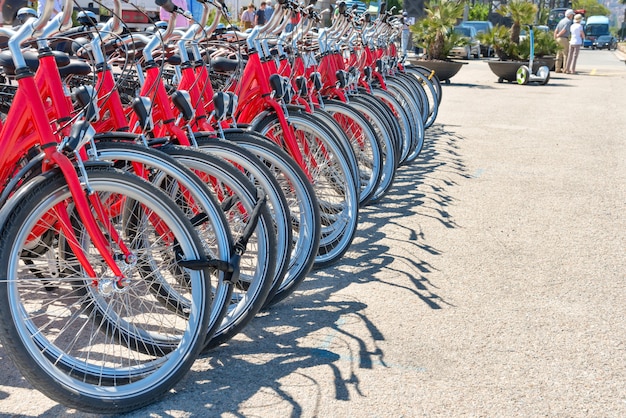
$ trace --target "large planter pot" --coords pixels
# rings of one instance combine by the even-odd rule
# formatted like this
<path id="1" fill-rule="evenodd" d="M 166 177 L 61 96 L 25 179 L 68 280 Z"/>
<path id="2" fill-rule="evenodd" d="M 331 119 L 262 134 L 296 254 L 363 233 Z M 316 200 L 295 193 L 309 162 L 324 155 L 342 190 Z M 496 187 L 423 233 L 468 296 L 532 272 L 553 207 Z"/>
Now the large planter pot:
<path id="1" fill-rule="evenodd" d="M 494 74 L 498 77 L 498 82 L 501 83 L 505 81 L 511 82 L 515 82 L 517 70 L 523 65 L 528 65 L 528 61 L 503 61 L 493 60 L 488 62 L 489 67 Z M 536 59 L 533 63 L 533 73 L 537 73 L 538 68 L 545 65 L 552 69 L 554 65 L 554 61 L 548 62 L 545 57 Z"/>
<path id="2" fill-rule="evenodd" d="M 554 71 L 555 67 L 556 57 L 554 56 L 544 56 L 536 59 L 540 66 L 543 65 L 547 66 L 550 70 L 550 71 Z"/>
<path id="3" fill-rule="evenodd" d="M 415 65 L 419 65 L 434 71 L 439 80 L 445 82 L 449 84 L 451 78 L 458 73 L 461 68 L 466 62 L 448 61 L 422 60 L 411 59 L 410 62 Z"/>

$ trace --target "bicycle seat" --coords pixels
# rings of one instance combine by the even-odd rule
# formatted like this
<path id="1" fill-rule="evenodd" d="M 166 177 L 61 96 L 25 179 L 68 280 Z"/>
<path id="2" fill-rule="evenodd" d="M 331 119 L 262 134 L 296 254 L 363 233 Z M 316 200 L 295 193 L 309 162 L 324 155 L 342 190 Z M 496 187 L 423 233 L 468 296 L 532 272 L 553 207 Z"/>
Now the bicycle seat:
<path id="1" fill-rule="evenodd" d="M 86 75 L 91 74 L 92 70 L 91 66 L 86 62 L 81 60 L 75 59 L 70 59 L 69 64 L 59 68 L 59 72 L 61 77 L 65 77 L 69 75 Z"/>
<path id="2" fill-rule="evenodd" d="M 238 68 L 240 64 L 240 60 L 236 59 L 232 59 L 223 57 L 216 57 L 211 60 L 210 66 L 212 70 L 219 72 L 234 72 Z"/>
<path id="3" fill-rule="evenodd" d="M 0 66 L 3 68 L 7 75 L 15 75 L 15 65 L 13 61 L 11 52 L 7 50 L 0 52 Z M 32 71 L 37 71 L 39 64 L 38 53 L 34 51 L 24 51 L 24 57 L 26 64 Z M 59 51 L 52 51 L 54 57 L 58 67 L 67 66 L 70 62 L 69 54 Z"/>

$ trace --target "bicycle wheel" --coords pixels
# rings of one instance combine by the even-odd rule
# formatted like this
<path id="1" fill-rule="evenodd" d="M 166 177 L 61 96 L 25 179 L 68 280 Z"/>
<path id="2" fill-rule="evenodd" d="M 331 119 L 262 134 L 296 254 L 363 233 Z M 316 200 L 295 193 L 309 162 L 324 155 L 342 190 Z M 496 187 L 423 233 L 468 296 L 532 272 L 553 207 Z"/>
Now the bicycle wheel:
<path id="1" fill-rule="evenodd" d="M 419 113 L 414 116 L 421 117 L 423 123 L 425 123 L 428 118 L 430 109 L 428 97 L 427 97 L 423 88 L 415 77 L 411 76 L 412 78 L 408 77 L 404 74 L 398 74 L 388 77 L 386 81 L 388 85 L 392 85 L 412 98 L 416 102 Z"/>
<path id="2" fill-rule="evenodd" d="M 204 133 L 196 133 L 195 138 L 199 148 L 213 155 L 223 159 L 242 171 L 255 187 L 262 188 L 268 199 L 268 205 L 273 221 L 274 230 L 276 237 L 276 266 L 272 286 L 266 298 L 271 299 L 279 289 L 289 266 L 290 256 L 292 248 L 292 232 L 289 205 L 279 184 L 267 167 L 253 154 L 233 143 L 221 140 Z"/>
<path id="3" fill-rule="evenodd" d="M 441 85 L 436 75 L 431 76 L 430 72 L 426 72 L 418 68 L 409 67 L 405 69 L 407 75 L 410 75 L 418 80 L 419 84 L 423 87 L 423 90 L 428 100 L 429 108 L 428 116 L 424 121 L 425 129 L 432 126 L 437 116 L 439 107 L 441 102 L 441 93 L 442 95 Z"/>
<path id="4" fill-rule="evenodd" d="M 235 285 L 231 298 L 227 301 L 228 307 L 225 315 L 212 337 L 207 339 L 204 352 L 227 341 L 243 329 L 258 312 L 264 304 L 271 288 L 276 264 L 276 241 L 272 218 L 267 206 L 261 208 L 257 225 L 241 259 L 241 269 L 239 281 Z M 244 174 L 228 163 L 203 151 L 186 147 L 168 145 L 160 148 L 190 169 L 206 183 L 222 206 L 231 229 L 235 243 L 242 236 L 258 201 L 257 190 Z"/>
<path id="5" fill-rule="evenodd" d="M 312 267 L 318 250 L 321 230 L 319 207 L 315 193 L 311 184 L 302 170 L 284 150 L 254 131 L 226 130 L 225 135 L 227 139 L 255 154 L 277 179 L 289 204 L 293 243 L 288 270 L 276 294 L 266 302 L 265 307 L 273 305 L 284 299 L 294 291 L 304 279 Z"/>
<path id="6" fill-rule="evenodd" d="M 348 249 L 354 237 L 358 222 L 358 192 L 354 183 L 350 165 L 346 160 L 341 146 L 324 130 L 319 128 L 314 119 L 306 113 L 293 111 L 289 115 L 289 122 L 294 131 L 297 142 L 298 150 L 293 150 L 304 162 L 304 167 L 301 167 L 312 181 L 320 207 L 322 229 L 319 247 L 315 262 L 315 267 L 324 267 L 337 261 Z M 273 114 L 269 114 L 256 123 L 254 129 L 282 146 L 285 134 L 278 118 Z"/>
<path id="7" fill-rule="evenodd" d="M 327 134 L 331 135 L 335 141 L 340 145 L 345 158 L 349 164 L 353 176 L 353 180 L 358 191 L 361 188 L 360 183 L 359 168 L 356 156 L 354 151 L 350 144 L 350 140 L 345 132 L 338 123 L 325 109 L 317 108 L 311 113 L 307 113 L 321 129 L 326 130 Z"/>
<path id="8" fill-rule="evenodd" d="M 328 100 L 324 102 L 324 108 L 326 112 L 330 113 L 340 126 L 346 133 L 352 148 L 357 159 L 360 179 L 360 196 L 359 201 L 361 205 L 366 205 L 373 195 L 379 185 L 382 174 L 382 154 L 380 142 L 375 134 L 372 126 L 361 114 L 348 105 L 335 100 Z"/>
<path id="9" fill-rule="evenodd" d="M 383 159 L 383 166 L 381 180 L 374 194 L 371 198 L 370 203 L 381 199 L 388 191 L 392 185 L 397 167 L 398 160 L 398 156 L 396 152 L 397 146 L 391 136 L 387 124 L 382 119 L 381 115 L 382 111 L 379 110 L 380 103 L 373 101 L 371 96 L 362 95 L 358 95 L 350 98 L 350 105 L 367 119 L 371 123 L 380 142 Z"/>
<path id="10" fill-rule="evenodd" d="M 176 383 L 191 366 L 203 344 L 211 306 L 210 280 L 203 270 L 187 270 L 177 264 L 177 260 L 199 260 L 205 258 L 201 242 L 192 226 L 174 203 L 155 187 L 133 175 L 112 169 L 86 167 L 92 197 L 113 205 L 105 206 L 110 217 L 103 231 L 127 281 L 123 287 L 116 286 L 110 270 L 92 243 L 74 208 L 72 196 L 62 175 L 57 172 L 25 191 L 4 223 L 0 238 L 0 314 L 4 319 L 0 325 L 0 337 L 8 355 L 29 382 L 48 397 L 68 407 L 96 413 L 120 413 L 144 406 L 158 399 Z M 184 297 L 187 308 L 182 315 L 167 308 L 148 288 L 152 279 L 170 287 L 180 299 Z M 82 263 L 76 263 L 61 243 L 68 229 L 75 232 L 75 240 L 98 277 L 89 277 Z M 121 246 L 111 236 L 114 230 L 132 252 L 132 259 L 122 257 Z M 152 350 L 137 350 L 138 345 L 152 345 Z M 151 276 L 144 275 L 148 267 L 152 272 Z M 171 272 L 183 272 L 184 276 L 175 275 Z M 63 213 L 71 223 L 64 222 Z"/>
<path id="11" fill-rule="evenodd" d="M 412 70 L 416 71 L 420 74 L 426 79 L 430 81 L 434 88 L 436 94 L 437 104 L 441 105 L 442 97 L 442 93 L 441 82 L 438 77 L 434 72 L 427 68 L 422 66 L 413 65 L 405 67 L 405 70 Z"/>
<path id="12" fill-rule="evenodd" d="M 168 195 L 183 211 L 193 224 L 203 243 L 205 252 L 213 259 L 229 261 L 233 246 L 230 229 L 220 206 L 212 195 L 210 190 L 196 175 L 170 156 L 158 150 L 133 143 L 123 142 L 110 142 L 98 141 L 97 146 L 98 157 L 102 160 L 113 162 L 118 169 L 135 173 L 145 177 Z M 213 333 L 225 313 L 226 301 L 230 299 L 234 287 L 228 282 L 224 280 L 224 272 L 214 271 L 217 276 L 213 283 L 220 283 L 213 291 L 215 302 L 207 332 L 208 336 Z M 177 309 L 176 298 L 167 293 L 167 287 L 155 285 L 152 290 L 170 307 Z"/>
<path id="13" fill-rule="evenodd" d="M 371 110 L 374 110 L 382 122 L 383 122 L 387 132 L 390 137 L 394 147 L 395 164 L 398 165 L 400 155 L 402 147 L 402 130 L 396 118 L 387 104 L 382 101 L 371 93 L 361 89 L 358 95 L 354 96 L 357 100 L 367 103 Z"/>
<path id="14" fill-rule="evenodd" d="M 372 88 L 372 94 L 388 106 L 400 126 L 402 136 L 401 137 L 402 141 L 398 155 L 398 165 L 403 163 L 411 148 L 413 142 L 414 130 L 415 130 L 410 118 L 406 110 L 408 107 L 406 103 L 402 103 L 407 107 L 403 107 L 399 100 L 396 97 L 391 89 L 385 90 L 378 88 Z"/>
<path id="15" fill-rule="evenodd" d="M 423 120 L 421 116 L 421 106 L 418 99 L 419 95 L 414 92 L 409 88 L 404 88 L 402 84 L 396 83 L 395 80 L 390 80 L 387 84 L 388 91 L 392 93 L 400 102 L 402 107 L 407 110 L 410 116 L 409 121 L 412 133 L 411 142 L 407 154 L 403 156 L 403 162 L 413 161 L 421 151 L 423 147 L 424 137 L 424 129 Z"/>

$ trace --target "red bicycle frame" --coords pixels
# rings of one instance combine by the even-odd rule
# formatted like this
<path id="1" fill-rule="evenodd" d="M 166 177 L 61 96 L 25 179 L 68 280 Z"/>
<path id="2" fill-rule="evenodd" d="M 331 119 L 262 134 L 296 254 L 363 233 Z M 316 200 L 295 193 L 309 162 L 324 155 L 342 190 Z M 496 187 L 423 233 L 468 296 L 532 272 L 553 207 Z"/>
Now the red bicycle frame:
<path id="1" fill-rule="evenodd" d="M 125 277 L 113 258 L 111 249 L 98 224 L 103 219 L 96 220 L 91 210 L 94 206 L 99 213 L 101 208 L 94 195 L 87 197 L 72 161 L 57 149 L 60 139 L 53 131 L 49 117 L 51 108 L 46 109 L 40 95 L 43 92 L 61 106 L 68 103 L 68 98 L 57 90 L 44 84 L 41 80 L 47 78 L 61 80 L 53 56 L 44 56 L 38 71 L 37 83 L 34 75 L 28 69 L 16 69 L 18 88 L 0 133 L 0 146 L 4 151 L 0 157 L 0 176 L 8 180 L 22 158 L 34 147 L 40 148 L 45 155 L 42 167 L 43 173 L 58 166 L 65 177 L 78 214 L 95 246 L 119 282 Z M 68 244 L 89 276 L 95 279 L 97 275 L 88 260 L 76 237 L 68 215 L 65 203 L 58 203 L 54 209 L 54 214 L 45 214 L 45 220 L 63 232 L 68 239 Z M 119 239 L 119 243 L 123 248 L 123 243 Z M 49 70 L 54 66 L 54 71 Z"/>

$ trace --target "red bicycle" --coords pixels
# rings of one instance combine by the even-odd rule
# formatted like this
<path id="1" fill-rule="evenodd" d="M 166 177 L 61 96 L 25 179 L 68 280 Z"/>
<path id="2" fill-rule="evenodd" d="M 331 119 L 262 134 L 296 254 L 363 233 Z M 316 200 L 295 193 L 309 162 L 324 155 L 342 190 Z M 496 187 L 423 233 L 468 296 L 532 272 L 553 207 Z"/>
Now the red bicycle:
<path id="1" fill-rule="evenodd" d="M 3 189 L 2 224 L 0 236 L 0 313 L 5 319 L 0 327 L 0 337 L 8 355 L 32 385 L 53 399 L 70 407 L 104 413 L 127 411 L 152 402 L 173 386 L 188 370 L 202 346 L 210 312 L 211 294 L 207 271 L 192 268 L 194 263 L 206 261 L 203 245 L 189 220 L 166 195 L 144 180 L 97 161 L 83 161 L 79 156 L 82 146 L 92 138 L 92 131 L 86 121 L 73 122 L 68 136 L 61 136 L 52 130 L 59 120 L 51 122 L 34 77 L 20 48 L 35 33 L 57 25 L 57 29 L 69 22 L 69 14 L 54 19 L 46 26 L 52 5 L 49 1 L 41 18 L 31 18 L 17 31 L 0 27 L 0 33 L 8 37 L 18 87 L 0 133 L 0 143 L 4 151 L 0 159 L 0 172 L 6 181 Z M 164 289 L 178 304 L 164 303 L 154 291 L 154 285 Z M 113 21 L 106 29 L 115 32 Z"/>

